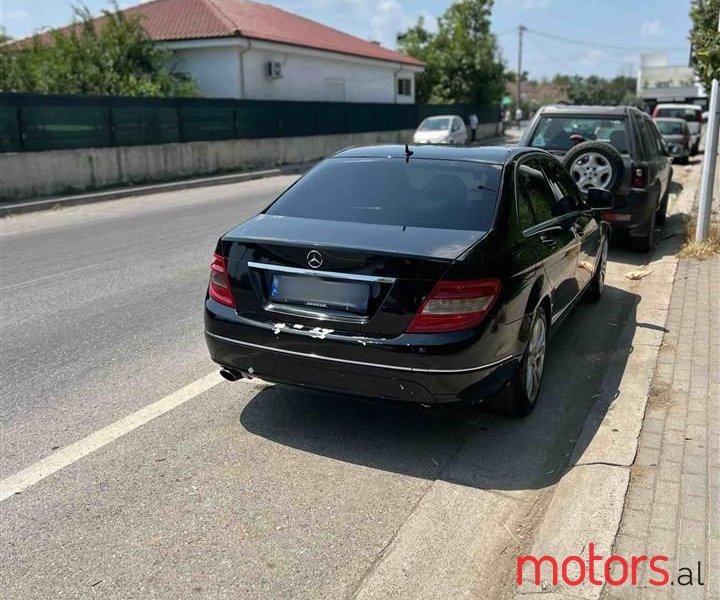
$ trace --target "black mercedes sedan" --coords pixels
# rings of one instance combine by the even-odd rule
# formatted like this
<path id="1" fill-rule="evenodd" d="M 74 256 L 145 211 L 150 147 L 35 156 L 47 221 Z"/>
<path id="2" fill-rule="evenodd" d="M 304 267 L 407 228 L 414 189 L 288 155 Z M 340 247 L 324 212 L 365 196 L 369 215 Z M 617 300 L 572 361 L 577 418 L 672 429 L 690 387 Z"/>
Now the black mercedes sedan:
<path id="1" fill-rule="evenodd" d="M 357 395 L 430 404 L 453 402 L 476 404 L 496 398 L 510 414 L 521 415 L 531 411 L 539 395 L 550 334 L 582 296 L 597 301 L 603 292 L 609 230 L 596 211 L 612 209 L 612 193 L 592 188 L 585 198 L 557 158 L 545 151 L 531 148 L 487 147 L 391 146 L 357 147 L 340 152 L 311 169 L 260 214 L 230 230 L 217 241 L 205 304 L 205 335 L 210 354 L 227 380 L 256 376 L 268 381 Z"/>

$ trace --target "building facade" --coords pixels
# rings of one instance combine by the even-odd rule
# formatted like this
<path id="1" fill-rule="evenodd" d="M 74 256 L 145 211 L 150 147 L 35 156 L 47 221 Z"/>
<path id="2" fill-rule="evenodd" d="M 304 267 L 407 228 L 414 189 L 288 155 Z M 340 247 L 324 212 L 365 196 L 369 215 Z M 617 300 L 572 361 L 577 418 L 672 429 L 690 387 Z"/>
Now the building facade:
<path id="1" fill-rule="evenodd" d="M 415 75 L 424 69 L 416 65 L 252 39 L 231 38 L 215 40 L 185 40 L 162 43 L 173 53 L 170 66 L 173 70 L 190 76 L 197 84 L 203 96 L 214 97 L 272 100 L 333 101 L 384 103 L 415 103 Z"/>
<path id="2" fill-rule="evenodd" d="M 684 65 L 670 65 L 665 53 L 641 54 L 641 64 L 637 80 L 637 96 L 647 105 L 652 106 L 659 103 L 692 103 L 707 107 L 707 99 L 703 88 L 697 79 L 692 68 Z"/>

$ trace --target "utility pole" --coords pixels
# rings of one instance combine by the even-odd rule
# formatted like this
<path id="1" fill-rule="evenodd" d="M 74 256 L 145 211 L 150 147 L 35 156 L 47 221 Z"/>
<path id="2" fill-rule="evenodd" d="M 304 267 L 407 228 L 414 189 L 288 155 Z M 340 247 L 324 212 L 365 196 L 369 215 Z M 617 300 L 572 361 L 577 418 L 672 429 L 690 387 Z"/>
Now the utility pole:
<path id="1" fill-rule="evenodd" d="M 707 126 L 703 168 L 700 191 L 698 217 L 695 238 L 696 242 L 702 242 L 708 238 L 710 230 L 711 210 L 713 197 L 714 179 L 717 162 L 718 146 L 718 139 L 720 132 L 720 92 L 718 79 L 714 78 L 711 85 L 708 126 Z M 718 24 L 718 32 L 720 32 L 720 14 Z"/>
<path id="2" fill-rule="evenodd" d="M 527 29 L 521 24 L 518 28 L 518 59 L 517 82 L 517 86 L 516 109 L 520 109 L 521 101 L 521 92 L 522 70 L 522 50 L 523 34 Z"/>

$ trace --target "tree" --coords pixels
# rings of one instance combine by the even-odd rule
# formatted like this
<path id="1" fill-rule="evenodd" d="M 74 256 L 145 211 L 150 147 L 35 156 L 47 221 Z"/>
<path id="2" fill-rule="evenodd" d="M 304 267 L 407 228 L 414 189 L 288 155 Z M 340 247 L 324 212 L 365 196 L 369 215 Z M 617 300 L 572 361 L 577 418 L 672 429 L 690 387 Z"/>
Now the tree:
<path id="1" fill-rule="evenodd" d="M 0 48 L 0 91 L 10 91 L 61 94 L 149 96 L 185 96 L 197 94 L 196 86 L 189 78 L 173 73 L 167 66 L 170 54 L 156 45 L 144 29 L 139 17 L 127 17 L 113 2 L 113 10 L 104 10 L 101 19 L 94 19 L 88 9 L 81 5 L 74 8 L 75 18 L 73 25 L 63 30 L 56 30 L 45 36 L 35 35 L 31 41 L 12 44 Z"/>
<path id="2" fill-rule="evenodd" d="M 574 104 L 605 105 L 637 104 L 636 91 L 636 78 L 619 76 L 609 80 L 594 75 L 586 78 L 577 75 L 571 76 L 557 75 L 553 80 L 556 85 L 563 87 L 566 91 L 570 100 Z"/>
<path id="3" fill-rule="evenodd" d="M 0 26 L 0 44 L 2 44 L 11 41 L 12 39 L 7 33 L 4 26 Z"/>
<path id="4" fill-rule="evenodd" d="M 426 103 L 430 100 L 437 77 L 437 64 L 432 60 L 434 36 L 425 27 L 425 19 L 421 16 L 415 25 L 397 37 L 398 46 L 407 54 L 425 62 L 426 66 L 424 72 L 416 76 L 416 83 L 415 98 L 418 103 Z"/>
<path id="5" fill-rule="evenodd" d="M 714 78 L 720 78 L 720 32 L 718 32 L 718 21 L 720 17 L 720 0 L 693 0 L 691 7 L 690 14 L 693 25 L 690 35 L 690 39 L 693 49 L 693 65 L 696 73 L 708 91 Z"/>
<path id="6" fill-rule="evenodd" d="M 496 57 L 496 38 L 490 31 L 490 14 L 493 0 L 458 0 L 450 6 L 438 20 L 438 31 L 434 34 L 425 29 L 422 17 L 416 25 L 397 38 L 401 50 L 426 62 L 426 71 L 418 77 L 416 94 L 418 102 L 485 104 L 497 103 L 500 99 L 505 85 L 504 66 Z"/>

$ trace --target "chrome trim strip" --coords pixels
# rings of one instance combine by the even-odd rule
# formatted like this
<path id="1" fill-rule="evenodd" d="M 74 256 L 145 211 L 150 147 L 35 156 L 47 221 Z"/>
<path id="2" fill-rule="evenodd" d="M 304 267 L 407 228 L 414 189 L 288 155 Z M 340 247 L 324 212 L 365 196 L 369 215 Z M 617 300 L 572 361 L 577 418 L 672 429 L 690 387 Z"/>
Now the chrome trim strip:
<path id="1" fill-rule="evenodd" d="M 433 373 L 448 374 L 472 372 L 486 369 L 497 366 L 510 360 L 515 357 L 512 354 L 504 358 L 482 366 L 460 369 L 429 369 L 372 363 L 345 359 L 328 357 L 289 350 L 270 347 L 237 340 L 221 336 L 205 331 L 205 334 L 218 340 L 251 348 L 284 354 L 339 363 L 356 365 L 409 372 Z"/>
<path id="2" fill-rule="evenodd" d="M 396 280 L 395 278 L 336 272 L 322 271 L 264 263 L 260 263 L 248 261 L 248 267 L 259 269 L 305 275 L 309 275 L 323 277 L 338 279 L 343 279 L 369 282 L 386 283 L 393 284 Z"/>
<path id="3" fill-rule="evenodd" d="M 369 317 L 365 316 L 346 315 L 338 314 L 330 314 L 294 306 L 270 303 L 264 306 L 264 309 L 276 313 L 315 319 L 322 321 L 328 321 L 343 322 L 359 324 L 364 324 L 369 321 Z"/>

